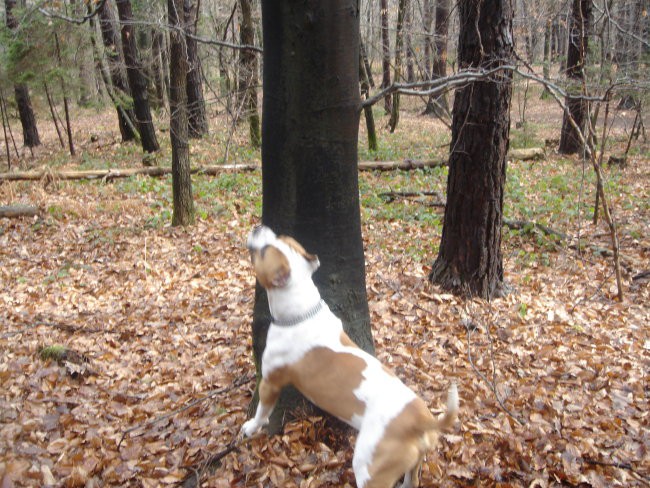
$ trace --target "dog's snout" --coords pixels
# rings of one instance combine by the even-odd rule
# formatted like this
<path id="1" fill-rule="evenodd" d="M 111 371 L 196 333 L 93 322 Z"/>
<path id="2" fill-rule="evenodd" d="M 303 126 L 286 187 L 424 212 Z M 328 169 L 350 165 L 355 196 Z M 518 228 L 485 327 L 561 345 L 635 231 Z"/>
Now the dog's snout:
<path id="1" fill-rule="evenodd" d="M 275 235 L 271 229 L 263 225 L 260 225 L 253 228 L 250 232 L 247 241 L 247 248 L 251 251 L 260 250 L 264 246 L 273 242 Z"/>

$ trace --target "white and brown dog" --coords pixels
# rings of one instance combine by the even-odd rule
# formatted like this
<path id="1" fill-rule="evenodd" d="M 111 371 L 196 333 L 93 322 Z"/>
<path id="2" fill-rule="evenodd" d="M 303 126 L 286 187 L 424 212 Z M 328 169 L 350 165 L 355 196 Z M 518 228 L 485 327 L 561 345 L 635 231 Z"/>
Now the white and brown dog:
<path id="1" fill-rule="evenodd" d="M 255 417 L 244 424 L 241 432 L 250 437 L 267 424 L 282 387 L 291 384 L 316 405 L 359 430 L 352 462 L 358 488 L 392 488 L 403 475 L 402 488 L 418 486 L 419 468 L 425 454 L 435 443 L 440 432 L 453 424 L 458 414 L 458 394 L 454 384 L 449 391 L 446 413 L 436 420 L 423 401 L 375 358 L 356 346 L 343 330 L 342 323 L 322 300 L 311 275 L 319 266 L 318 257 L 307 252 L 291 237 L 277 236 L 269 227 L 259 226 L 252 230 L 247 242 L 258 281 L 267 291 L 272 318 L 262 359 L 262 379 L 259 386 L 259 403 Z"/>

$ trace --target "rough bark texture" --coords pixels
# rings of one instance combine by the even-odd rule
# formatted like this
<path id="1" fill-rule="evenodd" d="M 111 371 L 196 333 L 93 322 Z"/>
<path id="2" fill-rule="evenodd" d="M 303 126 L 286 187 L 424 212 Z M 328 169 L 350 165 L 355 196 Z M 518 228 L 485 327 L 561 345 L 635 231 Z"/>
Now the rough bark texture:
<path id="1" fill-rule="evenodd" d="M 323 298 L 341 319 L 350 336 L 365 350 L 373 352 L 366 293 L 363 247 L 361 236 L 357 170 L 357 145 L 360 102 L 358 80 L 359 13 L 357 0 L 308 0 L 304 2 L 262 2 L 264 59 L 263 137 L 262 150 L 263 172 L 263 222 L 277 232 L 294 236 L 309 251 L 319 255 L 321 267 L 313 276 Z M 253 327 L 254 352 L 259 364 L 270 320 L 266 294 L 257 289 Z M 283 394 L 272 418 L 271 430 L 278 430 L 284 417 L 298 402 L 296 395 L 287 390 Z"/>
<path id="2" fill-rule="evenodd" d="M 586 54 L 588 46 L 588 39 L 589 21 L 591 13 L 592 0 L 573 0 L 571 19 L 569 29 L 569 40 L 567 50 L 567 64 L 565 73 L 569 84 L 568 93 L 579 95 L 583 94 L 584 71 Z M 571 154 L 579 152 L 582 147 L 582 143 L 576 130 L 570 122 L 569 117 L 573 118 L 578 128 L 583 130 L 588 112 L 588 104 L 584 100 L 567 95 L 565 102 L 567 109 L 564 114 L 559 148 L 559 152 L 565 154 Z"/>
<path id="3" fill-rule="evenodd" d="M 207 134 L 209 128 L 204 98 L 203 94 L 201 61 L 198 52 L 198 46 L 197 41 L 186 35 L 188 63 L 188 68 L 186 84 L 188 117 L 189 129 L 189 136 L 193 138 L 199 138 Z M 196 34 L 196 24 L 198 20 L 198 1 L 184 0 L 186 26 L 188 34 Z"/>
<path id="4" fill-rule="evenodd" d="M 186 86 L 188 69 L 188 57 L 186 37 L 183 33 L 186 19 L 183 8 L 183 0 L 168 0 L 168 16 L 169 24 L 175 28 L 170 31 L 170 134 L 172 150 L 172 172 L 173 210 L 172 225 L 188 225 L 194 223 L 194 210 L 191 179 L 188 137 L 188 115 Z"/>
<path id="5" fill-rule="evenodd" d="M 130 102 L 127 101 L 130 95 L 126 74 L 123 70 L 123 59 L 120 38 L 115 28 L 116 22 L 109 0 L 106 0 L 102 5 L 98 13 L 100 21 L 100 27 L 110 75 L 110 80 L 113 87 L 116 99 L 118 120 L 122 141 L 125 142 L 136 139 L 136 134 L 133 130 L 127 118 L 134 124 L 136 121 L 135 114 Z"/>
<path id="6" fill-rule="evenodd" d="M 132 10 L 130 0 L 116 0 L 120 21 L 122 22 L 121 33 L 122 46 L 130 90 L 133 101 L 136 124 L 140 133 L 141 141 L 143 150 L 147 152 L 155 152 L 160 148 L 156 136 L 148 100 L 148 92 L 146 79 L 143 73 L 141 65 L 138 59 L 135 35 L 132 23 Z"/>
<path id="7" fill-rule="evenodd" d="M 447 202 L 439 254 L 431 269 L 430 280 L 450 290 L 489 298 L 501 294 L 503 286 L 503 270 L 501 249 L 501 233 L 503 201 L 510 122 L 511 74 L 506 71 L 490 80 L 477 82 L 456 91 L 453 111 L 452 134 L 447 191 Z M 492 68 L 507 63 L 513 57 L 512 23 L 512 9 L 510 0 L 473 0 L 460 3 L 459 64 L 461 69 L 472 67 Z"/>
<path id="8" fill-rule="evenodd" d="M 393 82 L 398 83 L 402 81 L 402 57 L 404 30 L 404 21 L 405 15 L 410 3 L 409 0 L 399 0 L 398 7 L 398 14 L 396 30 L 394 69 Z M 399 122 L 400 102 L 400 93 L 397 91 L 392 94 L 391 111 L 391 115 L 388 123 L 391 134 L 395 131 Z"/>
<path id="9" fill-rule="evenodd" d="M 250 137 L 251 144 L 255 147 L 261 146 L 260 120 L 258 110 L 257 88 L 258 78 L 257 56 L 254 52 L 247 50 L 241 50 L 239 54 L 239 68 L 240 72 L 239 81 L 240 103 L 242 103 L 244 108 L 243 112 L 248 120 Z M 255 31 L 252 16 L 252 4 L 251 0 L 240 0 L 241 19 L 240 34 L 240 43 L 243 45 L 254 45 L 254 35 Z"/>
<path id="10" fill-rule="evenodd" d="M 434 80 L 446 76 L 447 58 L 447 43 L 450 13 L 449 0 L 439 0 L 436 2 L 435 17 L 435 56 L 432 67 L 431 79 Z M 429 97 L 425 110 L 425 114 L 432 114 L 438 116 L 447 114 L 449 109 L 446 93 L 442 93 L 435 97 Z"/>
<path id="11" fill-rule="evenodd" d="M 34 147 L 40 145 L 40 139 L 32 106 L 28 88 L 26 84 L 16 84 L 14 87 L 15 99 L 18 110 L 23 132 L 23 141 L 25 146 L 30 147 Z M 18 28 L 18 21 L 13 14 L 13 10 L 16 5 L 16 0 L 5 0 L 6 18 L 6 25 L 11 30 Z"/>
<path id="12" fill-rule="evenodd" d="M 391 84 L 390 67 L 391 69 L 390 58 L 390 35 L 388 17 L 388 0 L 381 0 L 381 27 L 382 49 L 382 78 L 381 89 L 388 88 Z M 389 95 L 384 98 L 385 105 L 384 103 L 385 113 L 391 113 L 391 103 L 392 97 Z"/>

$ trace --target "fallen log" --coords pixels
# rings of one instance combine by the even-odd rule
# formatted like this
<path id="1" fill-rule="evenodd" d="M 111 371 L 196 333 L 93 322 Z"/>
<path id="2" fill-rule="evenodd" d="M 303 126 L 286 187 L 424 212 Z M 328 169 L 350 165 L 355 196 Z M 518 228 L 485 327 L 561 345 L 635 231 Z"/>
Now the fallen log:
<path id="1" fill-rule="evenodd" d="M 58 180 L 74 180 L 97 179 L 108 181 L 119 178 L 126 178 L 139 175 L 154 177 L 159 177 L 171 174 L 171 167 L 142 167 L 140 168 L 81 170 L 63 170 L 57 171 L 46 169 L 35 171 L 10 172 L 0 173 L 0 182 L 7 181 L 43 181 L 47 183 Z M 358 163 L 359 171 L 378 171 L 409 170 L 439 167 L 443 167 L 448 164 L 446 160 L 427 160 L 421 161 L 406 159 L 402 161 L 363 161 Z M 260 168 L 256 164 L 230 164 L 226 165 L 203 166 L 192 168 L 190 173 L 215 176 L 225 171 L 253 171 Z M 533 148 L 529 149 L 512 150 L 508 153 L 510 158 L 519 160 L 538 159 L 544 156 L 544 148 Z"/>
<path id="2" fill-rule="evenodd" d="M 0 218 L 8 218 L 29 217 L 33 217 L 39 214 L 39 211 L 37 207 L 26 205 L 14 205 L 10 206 L 0 206 Z"/>
<path id="3" fill-rule="evenodd" d="M 518 160 L 522 161 L 531 160 L 539 160 L 544 159 L 545 155 L 544 148 L 537 147 L 534 148 L 510 149 L 507 156 L 509 160 Z"/>
<path id="4" fill-rule="evenodd" d="M 144 175 L 154 177 L 159 177 L 171 174 L 171 167 L 144 167 L 142 168 L 110 169 L 74 171 L 70 170 L 52 171 L 48 169 L 37 171 L 11 172 L 0 173 L 0 181 L 39 181 L 43 180 L 47 182 L 58 180 L 70 180 L 99 179 L 107 181 L 118 178 L 126 178 L 138 175 Z M 204 174 L 214 176 L 225 171 L 252 171 L 259 167 L 253 164 L 232 164 L 230 165 L 221 165 L 196 167 L 191 169 L 191 174 Z"/>
<path id="5" fill-rule="evenodd" d="M 428 168 L 447 166 L 447 160 L 435 160 L 419 161 L 408 159 L 401 161 L 386 161 L 382 162 L 378 161 L 365 161 L 357 163 L 360 171 L 364 171 L 377 170 L 381 171 L 402 170 L 408 170 Z"/>

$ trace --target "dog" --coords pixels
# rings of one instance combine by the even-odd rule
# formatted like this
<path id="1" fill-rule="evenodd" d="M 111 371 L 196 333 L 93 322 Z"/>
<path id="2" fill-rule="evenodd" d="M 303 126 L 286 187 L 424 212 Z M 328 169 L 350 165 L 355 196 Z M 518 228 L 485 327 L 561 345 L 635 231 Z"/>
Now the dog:
<path id="1" fill-rule="evenodd" d="M 250 231 L 247 242 L 257 280 L 266 289 L 272 318 L 262 359 L 262 378 L 259 385 L 259 403 L 254 417 L 242 425 L 242 436 L 250 437 L 266 425 L 282 388 L 290 383 L 315 405 L 359 430 L 352 463 L 358 488 L 392 488 L 403 476 L 402 488 L 418 487 L 420 466 L 427 451 L 434 446 L 441 431 L 450 428 L 457 418 L 459 403 L 456 386 L 452 385 L 448 393 L 447 411 L 438 418 L 434 417 L 421 399 L 375 358 L 358 347 L 343 330 L 341 320 L 334 315 L 321 297 L 311 277 L 320 265 L 317 255 L 309 254 L 293 237 L 277 236 L 269 227 L 259 226 Z"/>

